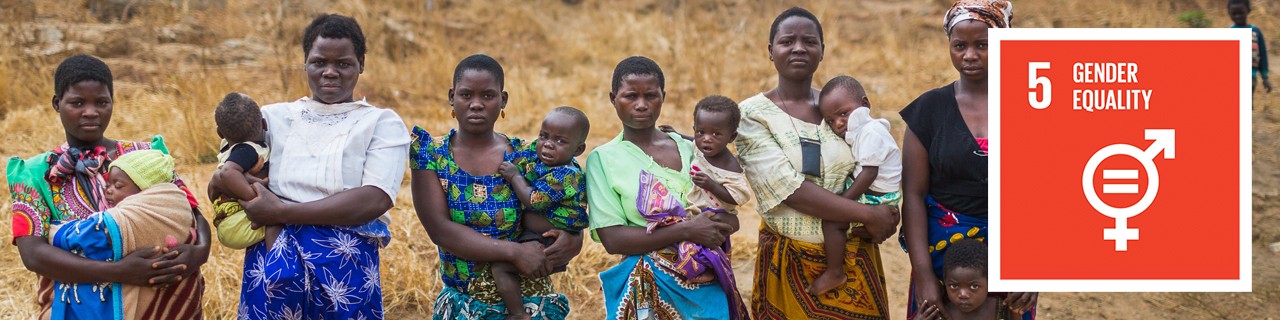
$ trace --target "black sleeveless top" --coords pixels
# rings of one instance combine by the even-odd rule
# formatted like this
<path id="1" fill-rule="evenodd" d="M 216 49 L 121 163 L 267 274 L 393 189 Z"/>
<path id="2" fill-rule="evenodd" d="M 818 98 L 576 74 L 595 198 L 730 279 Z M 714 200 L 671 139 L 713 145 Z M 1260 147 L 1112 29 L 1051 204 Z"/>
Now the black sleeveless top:
<path id="1" fill-rule="evenodd" d="M 955 98 L 955 83 L 934 89 L 924 93 L 900 112 L 909 129 L 921 142 L 928 154 L 928 161 L 930 169 L 928 193 L 945 208 L 970 216 L 986 217 L 988 208 L 987 196 L 988 168 L 986 152 L 982 151 L 964 121 Z"/>

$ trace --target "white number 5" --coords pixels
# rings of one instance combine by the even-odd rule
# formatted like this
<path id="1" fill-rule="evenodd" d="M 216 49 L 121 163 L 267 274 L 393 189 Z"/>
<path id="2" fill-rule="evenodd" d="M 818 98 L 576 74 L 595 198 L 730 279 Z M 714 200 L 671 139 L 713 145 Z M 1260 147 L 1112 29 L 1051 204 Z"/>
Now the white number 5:
<path id="1" fill-rule="evenodd" d="M 1029 89 L 1035 89 L 1039 86 L 1042 86 L 1043 97 L 1042 101 L 1037 99 L 1037 92 L 1033 90 L 1028 93 L 1028 103 L 1035 109 L 1046 109 L 1051 103 L 1051 81 L 1046 77 L 1037 75 L 1037 70 L 1047 70 L 1051 67 L 1049 62 L 1029 62 L 1029 72 L 1028 77 L 1029 85 Z"/>

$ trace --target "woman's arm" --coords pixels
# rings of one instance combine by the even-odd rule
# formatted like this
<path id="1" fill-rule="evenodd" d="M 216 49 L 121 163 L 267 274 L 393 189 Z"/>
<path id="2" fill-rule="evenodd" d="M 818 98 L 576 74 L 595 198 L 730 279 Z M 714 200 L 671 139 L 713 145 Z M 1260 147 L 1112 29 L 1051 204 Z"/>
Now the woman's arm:
<path id="1" fill-rule="evenodd" d="M 882 242 L 894 233 L 898 223 L 899 215 L 896 208 L 888 206 L 871 206 L 853 201 L 831 192 L 811 182 L 804 181 L 800 187 L 784 200 L 783 203 L 803 213 L 823 220 L 841 222 L 862 222 L 872 236 L 872 240 L 878 243 Z"/>
<path id="2" fill-rule="evenodd" d="M 361 225 L 376 219 L 392 208 L 392 201 L 385 191 L 377 187 L 369 185 L 343 191 L 316 201 L 301 203 L 285 203 L 277 196 L 261 184 L 254 184 L 258 196 L 250 200 L 239 201 L 249 219 L 260 225 L 302 224 L 307 225 Z"/>
<path id="3" fill-rule="evenodd" d="M 929 186 L 929 173 L 928 154 L 922 143 L 909 127 L 905 132 L 903 143 L 903 177 L 902 181 L 903 191 L 903 232 L 917 292 L 918 301 L 908 302 L 920 304 L 935 304 L 941 301 L 941 291 L 937 278 L 933 272 L 933 263 L 929 254 L 927 239 L 928 230 L 925 200 Z"/>
<path id="4" fill-rule="evenodd" d="M 684 241 L 690 241 L 708 248 L 721 246 L 727 238 L 726 234 L 731 233 L 732 228 L 728 223 L 718 222 L 705 215 L 698 215 L 692 219 L 665 227 L 655 229 L 653 233 L 646 233 L 646 228 L 619 225 L 602 228 L 596 230 L 598 237 L 608 253 L 624 255 L 639 255 L 658 250 L 676 243 Z"/>
<path id="5" fill-rule="evenodd" d="M 15 239 L 21 260 L 26 269 L 54 280 L 71 283 L 119 282 L 132 285 L 147 286 L 161 283 L 151 281 L 152 278 L 164 276 L 178 276 L 187 270 L 186 265 L 174 265 L 159 269 L 152 268 L 157 263 L 177 257 L 177 252 L 164 253 L 161 248 L 143 248 L 127 254 L 120 261 L 112 262 L 91 260 L 53 246 L 40 236 L 26 236 Z"/>
<path id="6" fill-rule="evenodd" d="M 466 226 L 453 222 L 450 218 L 450 213 L 440 181 L 436 172 L 432 170 L 411 170 L 411 190 L 416 213 L 431 240 L 442 249 L 467 260 L 484 262 L 505 261 L 512 263 L 524 274 L 546 274 L 545 257 L 539 245 L 536 249 L 513 242 L 495 239 L 485 236 Z"/>

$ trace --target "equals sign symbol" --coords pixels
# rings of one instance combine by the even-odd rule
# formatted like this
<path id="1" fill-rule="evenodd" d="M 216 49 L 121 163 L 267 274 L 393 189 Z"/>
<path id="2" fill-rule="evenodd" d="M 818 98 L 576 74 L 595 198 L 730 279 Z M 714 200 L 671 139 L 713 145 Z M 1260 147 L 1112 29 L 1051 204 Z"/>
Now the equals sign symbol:
<path id="1" fill-rule="evenodd" d="M 1129 184 L 1117 184 L 1107 183 L 1103 185 L 1103 194 L 1138 194 L 1139 185 L 1135 183 Z M 1125 179 L 1132 180 L 1140 178 L 1138 170 L 1103 170 L 1103 180 L 1120 180 Z"/>

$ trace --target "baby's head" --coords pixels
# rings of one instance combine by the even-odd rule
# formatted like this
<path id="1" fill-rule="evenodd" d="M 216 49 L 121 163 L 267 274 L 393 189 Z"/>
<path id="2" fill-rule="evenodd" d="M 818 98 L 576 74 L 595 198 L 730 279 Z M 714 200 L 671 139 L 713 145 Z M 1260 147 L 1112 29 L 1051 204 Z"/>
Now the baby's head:
<path id="1" fill-rule="evenodd" d="M 949 301 L 962 311 L 966 313 L 975 311 L 984 304 L 987 298 L 988 288 L 987 248 L 985 243 L 972 239 L 962 239 L 951 244 L 945 254 L 943 266 L 944 274 L 944 283 Z"/>
<path id="2" fill-rule="evenodd" d="M 741 116 L 740 110 L 736 102 L 726 97 L 718 95 L 713 95 L 704 98 L 696 104 L 694 112 L 694 141 L 698 149 L 707 157 L 715 157 L 726 151 L 727 145 L 735 140 Z"/>
<path id="3" fill-rule="evenodd" d="M 537 153 L 539 161 L 548 166 L 554 167 L 569 164 L 572 159 L 585 151 L 585 141 L 589 132 L 589 120 L 585 114 L 576 108 L 563 106 L 552 110 L 543 120 L 538 137 Z"/>
<path id="4" fill-rule="evenodd" d="M 861 83 L 854 78 L 846 75 L 841 75 L 831 80 L 824 86 L 819 95 L 819 108 L 824 120 L 838 136 L 845 136 L 847 129 L 848 116 L 854 109 L 862 107 L 871 108 L 869 99 Z"/>
<path id="5" fill-rule="evenodd" d="M 158 184 L 172 182 L 174 178 L 174 161 L 172 157 L 157 150 L 139 150 L 122 155 L 110 163 L 106 189 L 104 194 L 109 206 L 113 207 L 127 197 L 131 196 Z"/>
<path id="6" fill-rule="evenodd" d="M 218 105 L 215 111 L 215 119 L 218 135 L 229 143 L 238 143 L 256 141 L 262 141 L 265 137 L 266 124 L 257 103 L 245 94 L 232 92 L 226 95 Z"/>

